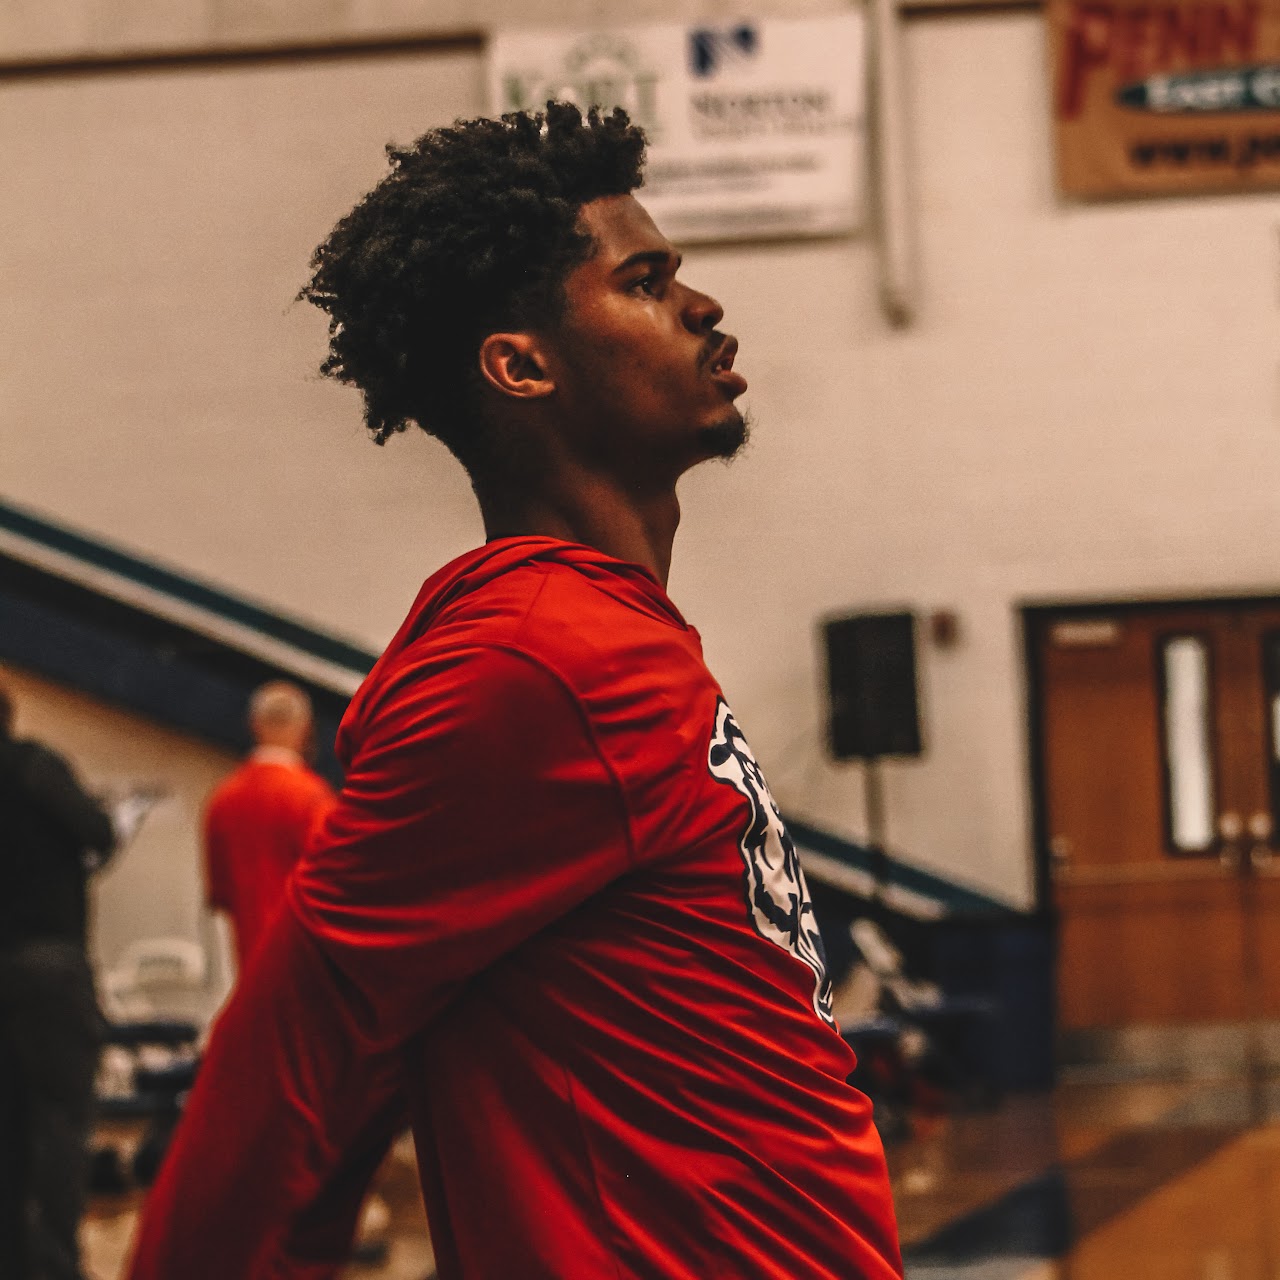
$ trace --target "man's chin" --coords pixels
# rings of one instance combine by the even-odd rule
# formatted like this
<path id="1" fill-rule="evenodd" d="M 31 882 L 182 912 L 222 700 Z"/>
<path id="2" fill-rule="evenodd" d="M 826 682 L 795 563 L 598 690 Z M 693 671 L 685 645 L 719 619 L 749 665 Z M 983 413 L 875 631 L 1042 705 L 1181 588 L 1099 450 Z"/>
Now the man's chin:
<path id="1" fill-rule="evenodd" d="M 698 437 L 701 448 L 707 459 L 716 458 L 727 461 L 735 457 L 743 450 L 750 436 L 750 424 L 739 410 L 733 408 L 725 418 L 700 430 Z"/>

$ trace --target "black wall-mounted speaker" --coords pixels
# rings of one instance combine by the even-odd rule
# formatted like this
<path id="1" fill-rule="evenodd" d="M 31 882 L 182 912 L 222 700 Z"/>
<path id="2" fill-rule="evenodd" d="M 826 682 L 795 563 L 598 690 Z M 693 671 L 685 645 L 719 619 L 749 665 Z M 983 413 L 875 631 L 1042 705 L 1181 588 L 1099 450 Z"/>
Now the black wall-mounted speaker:
<path id="1" fill-rule="evenodd" d="M 827 620 L 822 627 L 826 647 L 829 745 L 833 757 L 837 760 L 886 756 L 917 756 L 922 750 L 916 671 L 916 630 L 914 613 L 858 614 Z"/>

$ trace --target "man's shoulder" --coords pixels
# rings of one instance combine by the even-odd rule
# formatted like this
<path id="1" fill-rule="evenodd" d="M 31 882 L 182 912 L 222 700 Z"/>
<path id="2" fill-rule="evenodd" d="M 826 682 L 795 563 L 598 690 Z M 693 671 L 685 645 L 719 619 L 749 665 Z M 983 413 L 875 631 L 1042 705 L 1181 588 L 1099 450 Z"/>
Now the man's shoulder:
<path id="1" fill-rule="evenodd" d="M 290 770 L 287 784 L 297 798 L 306 804 L 322 803 L 333 798 L 333 789 L 326 779 L 306 764 Z"/>
<path id="2" fill-rule="evenodd" d="M 0 741 L 0 790 L 8 792 L 21 788 L 33 761 L 37 760 L 44 749 L 37 744 L 28 740 L 18 740 L 3 737 Z"/>
<path id="3" fill-rule="evenodd" d="M 244 778 L 248 762 L 242 762 L 234 769 L 217 783 L 209 794 L 206 804 L 206 811 L 211 812 L 228 804 L 244 787 Z"/>
<path id="4" fill-rule="evenodd" d="M 688 648 L 693 634 L 635 592 L 582 572 L 570 564 L 548 561 L 520 566 L 499 576 L 451 605 L 423 639 L 433 648 L 475 644 L 517 649 L 556 666 L 591 660 L 641 645 L 648 649 L 665 645 Z"/>
<path id="5" fill-rule="evenodd" d="M 696 632 L 685 625 L 651 579 L 636 586 L 555 562 L 535 562 L 515 567 L 454 600 L 436 614 L 428 628 L 396 654 L 360 696 L 364 715 L 385 716 L 391 702 L 402 703 L 401 710 L 424 699 L 437 706 L 445 699 L 470 706 L 478 721 L 519 697 L 542 698 L 556 685 L 588 709 L 617 695 L 632 700 L 646 692 L 680 701 L 679 692 L 709 684 Z"/>
<path id="6" fill-rule="evenodd" d="M 208 838 L 235 837 L 265 821 L 308 824 L 336 800 L 334 792 L 325 779 L 305 766 L 292 767 L 261 763 L 250 759 L 221 781 L 209 795 L 204 811 L 204 829 Z"/>
<path id="7" fill-rule="evenodd" d="M 16 782 L 30 783 L 33 779 L 53 777 L 68 778 L 73 776 L 70 766 L 64 757 L 51 747 L 34 739 L 7 739 L 0 742 L 0 776 L 10 777 Z"/>
<path id="8" fill-rule="evenodd" d="M 206 807 L 208 812 L 227 808 L 241 803 L 245 797 L 255 794 L 262 789 L 264 767 L 250 757 L 241 762 L 228 774 L 219 781 L 210 793 Z"/>
<path id="9" fill-rule="evenodd" d="M 34 761 L 44 764 L 51 764 L 65 768 L 69 767 L 63 756 L 50 746 L 35 739 L 0 739 L 0 757 L 7 761 L 24 764 Z"/>
<path id="10" fill-rule="evenodd" d="M 572 571 L 552 561 L 532 561 L 516 565 L 452 596 L 439 606 L 424 639 L 461 627 L 476 627 L 495 635 L 521 622 L 543 593 L 549 580 L 572 576 Z"/>

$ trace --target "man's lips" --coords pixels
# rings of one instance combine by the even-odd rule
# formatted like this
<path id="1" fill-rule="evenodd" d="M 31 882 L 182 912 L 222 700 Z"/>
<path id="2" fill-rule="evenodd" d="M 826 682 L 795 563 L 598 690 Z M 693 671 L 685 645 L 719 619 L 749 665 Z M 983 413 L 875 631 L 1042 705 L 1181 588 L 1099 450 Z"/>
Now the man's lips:
<path id="1" fill-rule="evenodd" d="M 713 380 L 719 383 L 734 396 L 741 395 L 748 387 L 746 379 L 732 368 L 738 351 L 738 340 L 730 335 L 722 335 L 718 343 L 708 347 L 704 357 L 704 364 L 708 369 Z"/>

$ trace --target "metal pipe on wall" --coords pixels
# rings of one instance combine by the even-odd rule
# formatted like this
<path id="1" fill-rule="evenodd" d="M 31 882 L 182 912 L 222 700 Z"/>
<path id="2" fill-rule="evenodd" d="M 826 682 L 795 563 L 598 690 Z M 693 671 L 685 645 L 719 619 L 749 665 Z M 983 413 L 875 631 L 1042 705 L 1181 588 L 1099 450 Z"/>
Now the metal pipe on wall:
<path id="1" fill-rule="evenodd" d="M 906 119 L 906 95 L 901 23 L 898 0 L 871 0 L 873 121 L 875 129 L 877 227 L 880 255 L 880 288 L 882 305 L 890 322 L 903 328 L 913 321 L 917 305 L 918 277 Z"/>

